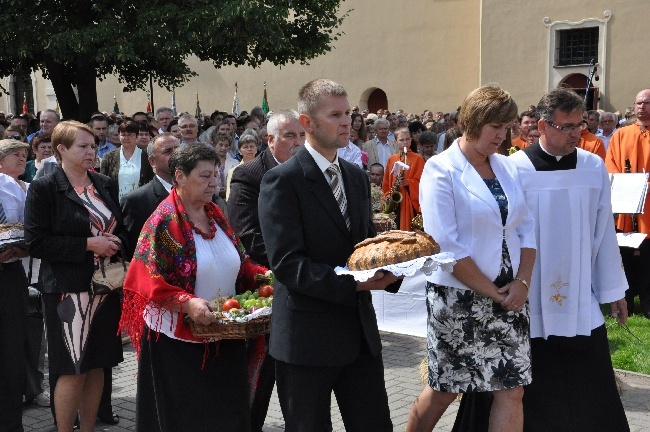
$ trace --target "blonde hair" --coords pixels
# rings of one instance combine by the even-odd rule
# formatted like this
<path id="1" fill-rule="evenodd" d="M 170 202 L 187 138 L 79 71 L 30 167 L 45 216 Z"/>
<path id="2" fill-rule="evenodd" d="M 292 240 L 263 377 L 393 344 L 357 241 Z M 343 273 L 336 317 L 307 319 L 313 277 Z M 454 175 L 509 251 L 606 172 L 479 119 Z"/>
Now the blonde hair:
<path id="1" fill-rule="evenodd" d="M 458 124 L 469 140 L 478 139 L 483 126 L 492 123 L 509 123 L 516 119 L 518 111 L 517 105 L 511 95 L 506 91 L 495 85 L 490 84 L 478 88 L 472 91 L 465 99 L 461 107 L 458 120 Z"/>
<path id="2" fill-rule="evenodd" d="M 88 125 L 72 120 L 59 122 L 54 128 L 51 139 L 52 145 L 55 150 L 59 144 L 68 149 L 72 146 L 79 131 L 85 131 L 94 137 L 93 130 Z"/>
<path id="3" fill-rule="evenodd" d="M 403 128 L 398 128 L 394 133 L 395 138 L 397 139 L 398 136 L 402 134 L 406 135 L 412 138 L 412 135 L 408 128 L 402 127 Z"/>

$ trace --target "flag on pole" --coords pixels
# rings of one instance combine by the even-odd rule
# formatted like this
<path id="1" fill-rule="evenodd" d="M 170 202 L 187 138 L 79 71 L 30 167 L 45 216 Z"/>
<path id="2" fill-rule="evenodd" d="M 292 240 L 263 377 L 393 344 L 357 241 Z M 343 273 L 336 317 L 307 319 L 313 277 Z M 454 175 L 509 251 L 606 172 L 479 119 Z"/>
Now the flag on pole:
<path id="1" fill-rule="evenodd" d="M 22 107 L 22 114 L 28 114 L 29 111 L 26 96 L 26 92 L 24 92 L 24 97 Z"/>
<path id="2" fill-rule="evenodd" d="M 235 117 L 239 117 L 240 111 L 239 102 L 237 92 L 238 86 L 236 81 L 235 86 L 235 91 L 234 98 L 233 102 L 232 113 Z"/>
<path id="3" fill-rule="evenodd" d="M 146 111 L 144 112 L 148 113 L 152 112 L 151 101 L 150 93 L 148 91 L 147 94 L 147 104 Z"/>
<path id="4" fill-rule="evenodd" d="M 118 104 L 116 99 L 116 95 L 114 92 L 114 104 L 113 111 L 115 114 L 119 114 L 120 113 Z"/>
<path id="5" fill-rule="evenodd" d="M 196 112 L 195 117 L 200 120 L 201 118 L 201 109 L 199 103 L 198 91 L 196 94 Z"/>
<path id="6" fill-rule="evenodd" d="M 176 102 L 175 93 L 175 89 L 173 89 L 172 92 L 172 97 L 171 102 L 172 112 L 175 117 L 177 115 Z"/>
<path id="7" fill-rule="evenodd" d="M 270 111 L 267 98 L 266 81 L 264 81 L 264 85 L 263 98 L 261 107 L 265 114 L 268 114 L 269 110 Z"/>

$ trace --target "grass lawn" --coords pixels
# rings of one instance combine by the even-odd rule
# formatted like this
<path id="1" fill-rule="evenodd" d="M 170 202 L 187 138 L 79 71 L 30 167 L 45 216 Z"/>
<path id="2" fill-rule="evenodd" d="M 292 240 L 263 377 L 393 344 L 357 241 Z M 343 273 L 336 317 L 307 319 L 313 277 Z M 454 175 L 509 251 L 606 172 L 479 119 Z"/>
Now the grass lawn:
<path id="1" fill-rule="evenodd" d="M 606 317 L 606 323 L 612 361 L 614 368 L 646 374 L 650 375 L 650 319 L 644 317 L 640 315 L 634 315 L 628 318 L 627 325 L 632 335 L 623 327 L 619 327 L 611 317 Z M 603 307 L 604 315 L 609 313 L 609 307 Z M 634 334 L 640 341 L 633 336 Z"/>

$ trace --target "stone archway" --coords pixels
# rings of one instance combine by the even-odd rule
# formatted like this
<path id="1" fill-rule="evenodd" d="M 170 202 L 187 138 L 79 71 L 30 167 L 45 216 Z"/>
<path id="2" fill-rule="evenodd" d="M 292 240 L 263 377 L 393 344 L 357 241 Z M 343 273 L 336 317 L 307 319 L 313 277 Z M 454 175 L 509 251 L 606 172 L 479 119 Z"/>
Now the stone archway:
<path id="1" fill-rule="evenodd" d="M 380 109 L 388 110 L 388 101 L 386 93 L 381 89 L 376 87 L 372 87 L 363 92 L 360 102 L 360 106 L 366 106 L 370 113 L 376 113 Z"/>
<path id="2" fill-rule="evenodd" d="M 563 78 L 558 86 L 559 87 L 563 87 L 571 89 L 584 98 L 586 92 L 586 88 L 588 77 L 581 73 L 573 73 Z M 600 91 L 598 87 L 594 87 L 592 82 L 589 89 L 589 94 L 585 103 L 587 110 L 598 109 L 599 91 Z"/>

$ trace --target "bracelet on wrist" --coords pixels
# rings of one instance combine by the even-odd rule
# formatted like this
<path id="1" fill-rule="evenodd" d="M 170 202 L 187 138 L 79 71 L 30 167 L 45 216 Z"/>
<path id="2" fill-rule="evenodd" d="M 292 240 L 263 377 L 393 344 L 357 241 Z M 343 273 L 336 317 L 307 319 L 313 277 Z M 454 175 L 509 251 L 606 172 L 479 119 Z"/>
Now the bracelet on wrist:
<path id="1" fill-rule="evenodd" d="M 515 277 L 514 280 L 518 280 L 519 281 L 523 284 L 526 289 L 527 292 L 529 292 L 529 283 L 525 280 L 521 278 L 517 277 Z"/>

